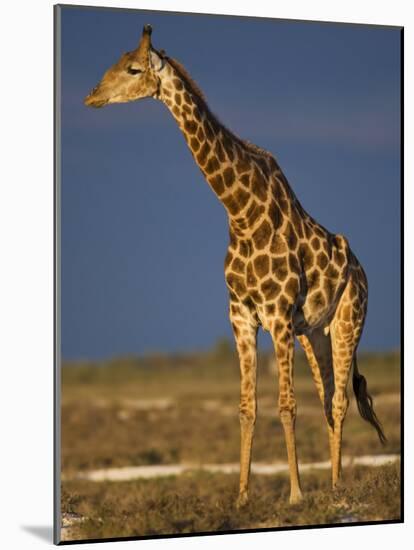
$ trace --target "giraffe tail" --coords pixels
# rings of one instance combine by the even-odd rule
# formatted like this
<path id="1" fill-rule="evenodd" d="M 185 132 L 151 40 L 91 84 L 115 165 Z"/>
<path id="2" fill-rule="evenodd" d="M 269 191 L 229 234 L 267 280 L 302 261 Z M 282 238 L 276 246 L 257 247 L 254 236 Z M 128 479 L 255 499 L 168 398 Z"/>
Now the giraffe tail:
<path id="1" fill-rule="evenodd" d="M 352 381 L 353 385 L 353 389 L 356 397 L 358 410 L 362 418 L 371 424 L 376 430 L 381 443 L 384 445 L 387 441 L 381 425 L 374 411 L 372 398 L 367 390 L 367 383 L 365 377 L 359 373 L 357 365 L 356 356 L 355 354 L 353 362 L 353 377 Z"/>

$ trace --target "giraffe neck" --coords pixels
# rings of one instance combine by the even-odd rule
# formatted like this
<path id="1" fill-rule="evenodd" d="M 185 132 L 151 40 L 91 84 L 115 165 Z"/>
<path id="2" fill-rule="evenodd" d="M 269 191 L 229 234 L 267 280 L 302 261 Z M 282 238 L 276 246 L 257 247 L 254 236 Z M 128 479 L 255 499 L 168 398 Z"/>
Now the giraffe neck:
<path id="1" fill-rule="evenodd" d="M 269 154 L 238 138 L 222 125 L 211 112 L 202 94 L 181 66 L 177 67 L 174 59 L 166 63 L 160 83 L 158 97 L 169 109 L 182 132 L 196 162 L 214 192 L 227 210 L 232 229 L 241 235 L 253 229 L 260 220 L 271 200 L 271 189 L 269 183 L 269 174 L 278 167 L 274 160 Z"/>

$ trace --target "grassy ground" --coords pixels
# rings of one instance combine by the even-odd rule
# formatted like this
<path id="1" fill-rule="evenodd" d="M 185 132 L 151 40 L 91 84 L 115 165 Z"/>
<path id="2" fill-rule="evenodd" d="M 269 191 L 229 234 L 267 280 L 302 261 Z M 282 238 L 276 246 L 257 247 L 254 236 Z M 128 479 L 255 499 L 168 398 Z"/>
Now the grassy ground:
<path id="1" fill-rule="evenodd" d="M 219 349 L 213 353 L 171 357 L 149 357 L 145 359 L 118 359 L 99 365 L 86 364 L 64 365 L 62 373 L 62 473 L 67 477 L 76 472 L 103 467 L 187 462 L 208 463 L 239 462 L 239 431 L 238 412 L 239 378 L 237 363 L 231 351 Z M 92 538 L 256 528 L 289 525 L 333 523 L 348 517 L 360 521 L 399 518 L 399 471 L 397 465 L 377 469 L 357 468 L 346 470 L 347 486 L 333 496 L 329 490 L 329 472 L 306 474 L 303 481 L 306 500 L 291 513 L 288 504 L 288 480 L 286 476 L 255 476 L 252 485 L 252 504 L 240 513 L 233 508 L 238 482 L 234 475 L 198 473 L 175 478 L 116 483 L 96 483 L 78 480 L 64 482 L 62 489 L 62 512 L 85 518 L 72 533 L 72 538 Z M 367 454 L 398 453 L 400 449 L 399 354 L 369 355 L 359 357 L 359 370 L 366 376 L 377 414 L 382 422 L 389 442 L 385 448 L 380 445 L 374 430 L 359 417 L 350 391 L 351 402 L 344 429 L 343 454 L 357 456 Z M 297 434 L 298 455 L 301 462 L 321 461 L 329 459 L 327 436 L 322 410 L 307 365 L 299 353 L 295 368 L 295 389 L 298 405 Z M 283 433 L 277 413 L 277 376 L 269 367 L 269 356 L 263 355 L 259 357 L 258 412 L 252 460 L 269 462 L 286 459 Z"/>
<path id="2" fill-rule="evenodd" d="M 306 474 L 303 478 L 304 500 L 301 504 L 293 506 L 288 505 L 289 483 L 287 476 L 252 476 L 250 503 L 240 511 L 235 508 L 238 481 L 236 475 L 197 473 L 174 478 L 115 483 L 111 482 L 100 483 L 73 481 L 64 484 L 62 504 L 65 511 L 84 518 L 79 528 L 73 535 L 73 539 L 103 538 L 165 534 L 211 532 L 307 525 L 321 525 L 359 521 L 377 521 L 400 518 L 400 489 L 399 466 L 391 465 L 375 469 L 363 468 L 345 469 L 343 487 L 332 494 L 329 484 L 329 472 Z"/>

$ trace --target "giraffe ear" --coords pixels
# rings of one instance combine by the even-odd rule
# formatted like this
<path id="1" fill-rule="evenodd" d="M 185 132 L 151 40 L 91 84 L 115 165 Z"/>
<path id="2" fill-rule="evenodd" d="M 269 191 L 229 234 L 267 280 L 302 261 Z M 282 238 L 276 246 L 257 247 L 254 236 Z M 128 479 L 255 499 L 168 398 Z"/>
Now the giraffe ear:
<path id="1" fill-rule="evenodd" d="M 149 59 L 152 69 L 158 72 L 159 71 L 164 67 L 165 63 L 165 61 L 163 57 L 156 51 L 152 49 L 150 51 Z"/>

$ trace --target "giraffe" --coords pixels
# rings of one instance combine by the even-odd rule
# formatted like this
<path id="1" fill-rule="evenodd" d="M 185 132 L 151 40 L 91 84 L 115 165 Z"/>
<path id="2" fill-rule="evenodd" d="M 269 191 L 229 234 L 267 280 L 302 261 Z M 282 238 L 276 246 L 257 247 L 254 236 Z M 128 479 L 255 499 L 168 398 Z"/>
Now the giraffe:
<path id="1" fill-rule="evenodd" d="M 225 278 L 229 294 L 229 315 L 239 356 L 241 385 L 239 414 L 241 439 L 240 448 L 240 480 L 237 507 L 247 504 L 253 438 L 257 409 L 256 384 L 257 358 L 257 333 L 260 326 L 271 334 L 277 360 L 279 393 L 278 408 L 284 431 L 290 477 L 290 504 L 302 501 L 295 438 L 296 403 L 293 376 L 295 336 L 303 348 L 309 364 L 323 408 L 328 432 L 332 471 L 332 487 L 336 488 L 341 474 L 341 445 L 343 424 L 348 407 L 347 382 L 353 366 L 353 386 L 360 415 L 375 428 L 382 443 L 386 441 L 381 425 L 374 411 L 365 378 L 358 372 L 356 353 L 366 315 L 368 291 L 367 279 L 363 269 L 343 235 L 331 233 L 311 217 L 302 207 L 275 159 L 269 152 L 241 139 L 220 123 L 208 106 L 205 96 L 180 63 L 151 45 L 151 25 L 145 25 L 137 48 L 122 55 L 117 63 L 107 70 L 98 84 L 84 100 L 86 106 L 99 107 L 114 103 L 128 102 L 150 97 L 161 101 L 168 108 L 182 132 L 194 159 L 211 188 L 226 209 L 229 223 L 229 244 L 225 262 Z"/>

